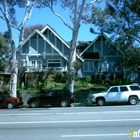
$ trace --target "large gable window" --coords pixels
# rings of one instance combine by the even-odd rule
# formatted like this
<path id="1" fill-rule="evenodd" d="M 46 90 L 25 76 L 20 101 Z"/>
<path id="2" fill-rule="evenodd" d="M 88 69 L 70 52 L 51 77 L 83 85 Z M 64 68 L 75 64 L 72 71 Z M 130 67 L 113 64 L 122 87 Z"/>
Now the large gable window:
<path id="1" fill-rule="evenodd" d="M 48 67 L 60 67 L 61 65 L 61 61 L 59 60 L 48 60 Z"/>

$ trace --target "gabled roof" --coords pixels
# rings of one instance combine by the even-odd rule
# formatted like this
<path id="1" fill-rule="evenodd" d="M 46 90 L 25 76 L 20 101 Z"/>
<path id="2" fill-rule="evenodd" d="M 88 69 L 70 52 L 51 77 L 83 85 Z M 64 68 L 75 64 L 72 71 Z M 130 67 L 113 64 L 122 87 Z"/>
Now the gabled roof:
<path id="1" fill-rule="evenodd" d="M 84 54 L 83 53 L 87 51 L 99 38 L 101 36 L 103 36 L 107 41 L 108 39 L 113 46 L 114 46 L 114 43 L 103 33 L 99 35 L 98 35 L 89 46 L 86 47 L 80 54 L 80 56 Z M 119 49 L 117 50 L 120 51 L 122 54 L 123 55 L 125 54 Z"/>
<path id="2" fill-rule="evenodd" d="M 63 54 L 55 45 L 50 42 L 50 40 L 48 40 L 46 36 L 42 34 L 39 30 L 35 29 L 37 30 L 33 30 L 35 31 L 31 33 L 28 37 L 29 38 L 26 38 L 24 42 L 21 44 L 23 45 L 32 37 L 37 33 L 47 42 L 50 46 L 54 49 L 66 60 L 68 60 Z"/>
<path id="3" fill-rule="evenodd" d="M 65 40 L 61 38 L 49 25 L 46 25 L 41 31 L 42 35 L 46 30 L 47 29 L 49 29 L 55 36 L 61 40 L 63 44 L 65 44 L 70 50 L 70 46 L 64 41 Z M 84 61 L 76 52 L 76 56 L 83 62 Z"/>

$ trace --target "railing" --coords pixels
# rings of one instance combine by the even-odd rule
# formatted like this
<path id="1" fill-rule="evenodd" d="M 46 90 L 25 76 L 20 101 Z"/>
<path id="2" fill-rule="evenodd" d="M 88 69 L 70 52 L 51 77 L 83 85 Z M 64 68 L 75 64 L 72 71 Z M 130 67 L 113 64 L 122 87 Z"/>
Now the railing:
<path id="1" fill-rule="evenodd" d="M 63 72 L 67 70 L 66 69 L 65 67 L 44 67 L 36 68 L 29 66 L 26 67 L 26 72 L 35 72 L 48 71 L 59 71 Z"/>

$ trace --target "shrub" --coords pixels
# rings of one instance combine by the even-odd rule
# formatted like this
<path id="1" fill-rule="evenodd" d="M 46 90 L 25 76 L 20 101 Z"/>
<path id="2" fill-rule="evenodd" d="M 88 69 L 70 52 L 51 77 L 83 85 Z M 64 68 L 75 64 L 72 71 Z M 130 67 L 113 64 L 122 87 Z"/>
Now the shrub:
<path id="1" fill-rule="evenodd" d="M 127 79 L 121 79 L 117 78 L 113 80 L 110 82 L 111 87 L 112 86 L 119 85 L 121 85 L 131 84 L 131 81 Z"/>

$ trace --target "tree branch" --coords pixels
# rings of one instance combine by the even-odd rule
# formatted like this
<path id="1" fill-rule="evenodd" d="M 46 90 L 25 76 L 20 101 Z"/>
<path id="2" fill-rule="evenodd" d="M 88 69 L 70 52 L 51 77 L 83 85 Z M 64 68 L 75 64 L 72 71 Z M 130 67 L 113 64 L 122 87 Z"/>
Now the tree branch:
<path id="1" fill-rule="evenodd" d="M 68 25 L 64 19 L 65 18 L 63 18 L 58 14 L 54 11 L 52 6 L 52 4 L 50 8 L 54 15 L 55 15 L 60 18 L 67 27 L 73 31 L 74 29 L 69 25 Z"/>
<path id="2" fill-rule="evenodd" d="M 82 4 L 79 15 L 78 16 L 78 23 L 80 23 L 83 11 L 83 8 L 84 10 L 86 0 L 82 0 Z"/>
<path id="3" fill-rule="evenodd" d="M 72 23 L 74 23 L 73 17 L 71 16 L 72 14 L 70 13 L 72 13 L 70 9 L 69 14 L 69 16 Z"/>

